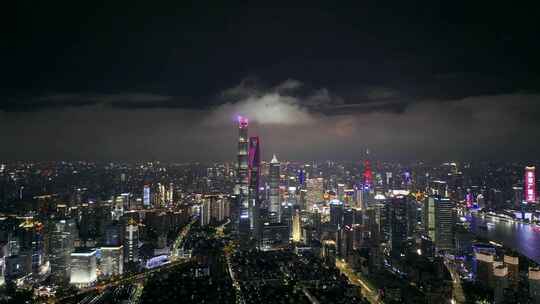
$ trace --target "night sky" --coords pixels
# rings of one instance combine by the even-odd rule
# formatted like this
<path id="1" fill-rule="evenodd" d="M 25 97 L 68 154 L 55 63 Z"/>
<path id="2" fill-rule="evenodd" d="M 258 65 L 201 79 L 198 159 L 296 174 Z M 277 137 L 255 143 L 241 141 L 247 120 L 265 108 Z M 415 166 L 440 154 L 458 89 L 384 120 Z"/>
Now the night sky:
<path id="1" fill-rule="evenodd" d="M 196 0 L 192 6 L 183 1 L 109 1 L 102 3 L 95 1 L 16 1 L 15 7 L 4 8 L 1 56 L 0 123 L 0 160 L 146 160 L 191 161 L 234 160 L 237 131 L 233 123 L 235 115 L 242 114 L 251 118 L 250 133 L 261 136 L 263 156 L 268 160 L 274 152 L 282 159 L 361 159 L 366 148 L 371 149 L 373 158 L 393 160 L 433 159 L 538 160 L 540 155 L 540 6 L 514 5 L 510 2 L 458 1 L 399 1 L 400 5 L 383 5 L 383 1 L 357 1 L 357 6 L 338 6 L 328 0 L 327 4 L 293 7 L 250 6 L 229 0 L 219 4 Z"/>

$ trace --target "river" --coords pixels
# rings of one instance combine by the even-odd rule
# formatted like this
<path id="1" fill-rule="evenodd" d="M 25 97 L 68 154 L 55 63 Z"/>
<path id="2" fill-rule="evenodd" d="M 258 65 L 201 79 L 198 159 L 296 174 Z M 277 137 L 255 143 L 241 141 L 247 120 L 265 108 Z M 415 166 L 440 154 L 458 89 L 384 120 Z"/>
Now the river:
<path id="1" fill-rule="evenodd" d="M 477 235 L 496 242 L 501 243 L 505 246 L 513 248 L 525 256 L 538 263 L 540 263 L 540 228 L 534 225 L 501 221 L 491 217 L 484 217 L 474 215 L 467 217 L 470 221 L 471 225 L 471 231 Z M 485 227 L 487 223 L 494 223 L 486 229 L 479 228 L 481 225 Z"/>

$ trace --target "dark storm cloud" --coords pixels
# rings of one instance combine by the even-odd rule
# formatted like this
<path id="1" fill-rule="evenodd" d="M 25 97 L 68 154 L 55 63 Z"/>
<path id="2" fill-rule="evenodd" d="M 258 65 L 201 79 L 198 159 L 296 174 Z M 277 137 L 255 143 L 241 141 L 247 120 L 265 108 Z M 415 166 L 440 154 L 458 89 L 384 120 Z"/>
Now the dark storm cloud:
<path id="1" fill-rule="evenodd" d="M 444 158 L 513 157 L 531 157 L 540 152 L 530 134 L 540 133 L 540 124 L 537 119 L 540 96 L 532 94 L 516 94 L 470 97 L 453 100 L 424 100 L 404 103 L 399 111 L 390 110 L 400 97 L 399 93 L 381 93 L 356 103 L 345 100 L 324 88 L 315 88 L 296 93 L 307 86 L 298 80 L 289 79 L 276 84 L 243 90 L 240 98 L 205 109 L 192 109 L 177 107 L 137 107 L 138 103 L 154 102 L 158 105 L 175 97 L 140 94 L 131 94 L 130 108 L 109 106 L 129 95 L 100 95 L 99 101 L 89 104 L 51 108 L 28 112 L 0 112 L 0 135 L 4 144 L 0 155 L 4 158 L 45 159 L 69 158 L 74 159 L 151 159 L 174 160 L 229 160 L 234 158 L 236 137 L 235 116 L 240 114 L 250 117 L 250 134 L 261 136 L 264 157 L 269 158 L 274 152 L 284 159 L 359 159 L 368 146 L 376 158 L 407 159 Z M 218 97 L 231 89 L 226 89 L 214 96 Z M 55 99 L 64 100 L 63 94 Z"/>
<path id="2" fill-rule="evenodd" d="M 96 2 L 42 3 L 16 1 L 9 29 L 3 39 L 8 48 L 0 48 L 2 88 L 0 92 L 0 158 L 59 159 L 65 158 L 205 160 L 234 158 L 236 130 L 233 121 L 237 114 L 249 115 L 251 133 L 261 135 L 264 153 L 276 152 L 290 159 L 358 158 L 367 146 L 380 158 L 473 157 L 538 157 L 540 144 L 530 138 L 539 131 L 540 45 L 537 33 L 540 17 L 538 6 L 494 5 L 433 1 L 420 4 L 405 2 L 385 6 L 378 1 L 359 1 L 356 6 L 314 4 L 307 7 L 252 6 L 229 1 L 226 5 L 207 5 L 202 1 L 188 5 L 178 1 L 153 3 L 132 1 L 127 5 L 117 1 L 102 5 Z"/>
<path id="3" fill-rule="evenodd" d="M 52 94 L 36 97 L 11 98 L 0 104 L 0 111 L 13 112 L 27 112 L 47 110 L 52 108 L 59 109 L 66 108 L 96 106 L 131 109 L 174 108 L 190 108 L 194 106 L 192 100 L 186 97 L 163 95 L 152 93 L 135 93 L 129 92 L 127 93 L 103 94 L 60 93 Z"/>

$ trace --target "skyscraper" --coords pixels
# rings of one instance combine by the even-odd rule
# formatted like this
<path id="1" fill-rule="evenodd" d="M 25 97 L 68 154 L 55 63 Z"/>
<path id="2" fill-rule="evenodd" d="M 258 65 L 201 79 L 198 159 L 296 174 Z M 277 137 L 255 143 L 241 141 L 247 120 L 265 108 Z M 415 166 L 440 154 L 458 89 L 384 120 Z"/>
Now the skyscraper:
<path id="1" fill-rule="evenodd" d="M 536 186 L 535 167 L 533 166 L 526 166 L 525 169 L 524 183 L 525 187 L 525 201 L 528 203 L 535 203 L 536 201 Z"/>
<path id="2" fill-rule="evenodd" d="M 343 203 L 338 200 L 334 200 L 330 202 L 330 223 L 335 226 L 339 229 L 343 227 L 343 222 L 344 208 Z"/>
<path id="3" fill-rule="evenodd" d="M 363 189 L 367 191 L 369 191 L 373 189 L 373 174 L 371 168 L 371 166 L 369 160 L 366 159 L 364 162 L 363 182 Z"/>
<path id="4" fill-rule="evenodd" d="M 70 283 L 76 286 L 81 288 L 90 286 L 97 281 L 97 276 L 96 250 L 92 249 L 80 248 L 71 253 L 71 262 Z"/>
<path id="5" fill-rule="evenodd" d="M 250 227 L 253 233 L 255 239 L 260 239 L 259 234 L 259 196 L 260 174 L 260 166 L 261 162 L 260 155 L 260 143 L 259 138 L 255 136 L 249 138 L 249 184 L 249 209 Z"/>
<path id="6" fill-rule="evenodd" d="M 238 139 L 237 164 L 236 165 L 236 181 L 234 191 L 235 195 L 237 195 L 239 206 L 240 204 L 238 228 L 243 244 L 248 240 L 249 240 L 251 228 L 251 220 L 249 214 L 248 184 L 249 180 L 248 169 L 248 119 L 239 115 L 237 119 L 239 132 Z"/>
<path id="7" fill-rule="evenodd" d="M 124 238 L 124 258 L 125 262 L 138 262 L 138 253 L 139 231 L 137 222 L 133 218 L 129 218 L 127 222 L 125 227 Z"/>
<path id="8" fill-rule="evenodd" d="M 306 198 L 306 210 L 311 212 L 316 204 L 317 203 L 323 200 L 324 183 L 324 179 L 322 178 L 311 178 L 313 179 L 308 179 L 306 182 L 306 191 L 307 189 Z"/>
<path id="9" fill-rule="evenodd" d="M 455 204 L 448 198 L 442 198 L 438 196 L 430 196 L 426 198 L 424 205 L 424 231 L 434 243 L 438 251 L 439 250 L 450 250 L 454 249 L 454 238 L 455 214 L 454 210 Z"/>
<path id="10" fill-rule="evenodd" d="M 518 209 L 520 208 L 523 201 L 523 187 L 515 186 L 512 188 L 513 192 L 513 197 L 512 204 L 514 208 Z"/>
<path id="11" fill-rule="evenodd" d="M 60 220 L 51 224 L 53 225 L 49 240 L 50 244 L 49 249 L 49 257 L 51 272 L 51 274 L 56 282 L 66 281 L 69 279 L 70 255 L 74 248 L 74 239 L 69 230 L 65 220 Z"/>
<path id="12" fill-rule="evenodd" d="M 31 268 L 32 272 L 37 274 L 40 270 L 40 267 L 45 263 L 45 257 L 43 237 L 44 232 L 43 229 L 43 224 L 30 218 L 29 218 L 22 222 L 19 226 L 20 252 L 23 256 L 24 255 L 31 257 Z"/>
<path id="13" fill-rule="evenodd" d="M 301 240 L 301 224 L 300 213 L 299 209 L 295 208 L 294 209 L 294 213 L 292 221 L 292 238 L 294 242 L 300 242 Z"/>
<path id="14" fill-rule="evenodd" d="M 280 164 L 275 154 L 274 154 L 272 159 L 270 163 L 269 174 L 269 180 L 270 192 L 269 197 L 270 203 L 269 208 L 270 218 L 271 222 L 281 222 L 281 210 L 279 190 L 280 178 Z"/>
<path id="15" fill-rule="evenodd" d="M 236 196 L 241 194 L 245 196 L 248 194 L 248 119 L 242 116 L 238 116 L 238 123 L 239 133 L 238 142 L 237 165 L 236 179 L 235 192 Z M 247 204 L 243 207 L 247 208 Z"/>
<path id="16" fill-rule="evenodd" d="M 107 277 L 111 276 L 120 275 L 123 273 L 123 246 L 102 246 L 101 249 L 100 270 L 102 276 Z"/>
<path id="17" fill-rule="evenodd" d="M 143 187 L 143 205 L 145 208 L 149 208 L 150 206 L 150 186 L 149 184 L 145 184 Z"/>
<path id="18" fill-rule="evenodd" d="M 390 235 L 390 242 L 391 252 L 392 256 L 396 257 L 400 257 L 403 252 L 403 245 L 407 238 L 408 213 L 407 202 L 406 198 L 402 196 L 391 198 L 389 206 Z"/>
<path id="19" fill-rule="evenodd" d="M 455 205 L 450 199 L 446 198 L 441 198 L 436 205 L 436 236 L 435 245 L 438 250 L 454 250 L 454 239 L 455 217 L 454 209 Z"/>

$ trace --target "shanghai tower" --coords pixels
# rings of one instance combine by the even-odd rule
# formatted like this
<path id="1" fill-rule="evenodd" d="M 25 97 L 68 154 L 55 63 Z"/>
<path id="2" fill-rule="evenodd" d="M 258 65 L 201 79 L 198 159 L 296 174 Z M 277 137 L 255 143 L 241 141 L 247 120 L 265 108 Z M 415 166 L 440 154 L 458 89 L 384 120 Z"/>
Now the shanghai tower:
<path id="1" fill-rule="evenodd" d="M 235 191 L 234 191 L 236 195 L 244 196 L 248 195 L 248 134 L 248 119 L 242 116 L 238 116 L 238 124 L 239 132 L 238 143 L 237 166 Z M 243 206 L 247 207 L 247 204 Z"/>

